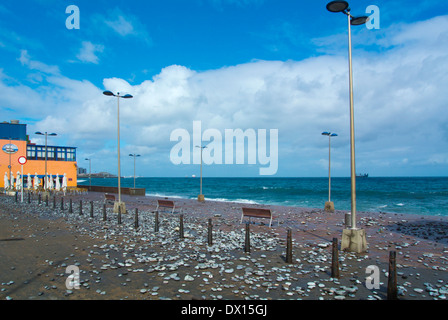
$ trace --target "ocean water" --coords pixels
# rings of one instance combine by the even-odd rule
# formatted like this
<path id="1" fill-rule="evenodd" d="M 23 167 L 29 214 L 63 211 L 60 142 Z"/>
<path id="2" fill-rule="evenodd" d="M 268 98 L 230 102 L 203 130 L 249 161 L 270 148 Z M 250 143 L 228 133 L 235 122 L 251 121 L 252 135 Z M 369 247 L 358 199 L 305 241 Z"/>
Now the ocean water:
<path id="1" fill-rule="evenodd" d="M 356 205 L 357 211 L 365 211 L 416 214 L 442 216 L 448 216 L 448 177 L 370 177 L 356 179 Z M 318 208 L 323 208 L 325 203 L 328 199 L 328 178 L 217 178 L 203 177 L 203 193 L 206 199 L 219 201 L 223 201 Z M 146 194 L 152 196 L 162 196 L 195 199 L 199 193 L 200 183 L 200 178 L 153 178 L 137 177 L 136 182 L 136 188 L 146 188 Z M 350 210 L 350 178 L 331 178 L 331 198 L 337 210 Z M 117 186 L 117 178 L 92 178 L 92 185 L 105 186 Z M 121 178 L 121 187 L 133 187 L 134 178 Z M 89 185 L 89 177 L 78 180 L 78 185 Z"/>

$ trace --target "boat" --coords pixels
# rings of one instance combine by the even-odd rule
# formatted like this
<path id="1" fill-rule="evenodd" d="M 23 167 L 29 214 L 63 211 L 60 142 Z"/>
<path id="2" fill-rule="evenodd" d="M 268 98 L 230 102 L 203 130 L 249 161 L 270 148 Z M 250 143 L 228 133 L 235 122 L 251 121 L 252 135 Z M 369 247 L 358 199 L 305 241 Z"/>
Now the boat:
<path id="1" fill-rule="evenodd" d="M 357 174 L 356 177 L 367 178 L 369 176 L 368 173 L 365 173 L 361 174 Z"/>

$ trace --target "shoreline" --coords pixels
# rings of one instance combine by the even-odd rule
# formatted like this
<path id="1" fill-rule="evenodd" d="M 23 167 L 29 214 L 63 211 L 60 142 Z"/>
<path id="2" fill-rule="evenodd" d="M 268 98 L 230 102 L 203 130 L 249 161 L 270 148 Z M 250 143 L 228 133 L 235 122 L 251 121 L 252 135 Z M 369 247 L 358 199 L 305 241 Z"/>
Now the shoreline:
<path id="1" fill-rule="evenodd" d="M 315 300 L 366 300 L 385 299 L 389 251 L 397 251 L 399 300 L 445 300 L 448 295 L 448 217 L 376 212 L 358 212 L 358 226 L 366 230 L 368 249 L 366 253 L 356 254 L 339 251 L 340 279 L 330 278 L 331 258 L 331 242 L 333 238 L 341 239 L 345 211 L 337 210 L 333 213 L 324 213 L 323 209 L 213 201 L 201 203 L 194 199 L 171 198 L 183 211 L 186 238 L 179 238 L 179 213 L 160 212 L 160 232 L 154 233 L 154 212 L 157 200 L 165 197 L 121 195 L 129 214 L 123 214 L 121 226 L 108 205 L 107 221 L 102 221 L 103 193 L 90 192 L 65 197 L 65 209 L 71 197 L 73 201 L 73 213 L 60 210 L 59 197 L 55 210 L 51 201 L 47 207 L 45 203 L 14 203 L 14 197 L 0 196 L 0 249 L 9 258 L 0 260 L 0 299 L 14 299 L 21 300 L 44 299 L 76 300 L 80 299 L 135 300 L 203 300 L 287 300 L 292 299 Z M 265 219 L 254 219 L 250 226 L 252 251 L 244 254 L 244 223 L 240 224 L 241 206 L 270 208 L 275 213 L 272 228 L 266 225 Z M 81 285 L 80 289 L 68 290 L 64 284 L 68 276 L 65 269 L 70 265 L 79 266 Z M 380 271 L 380 290 L 366 289 L 366 268 L 370 265 L 377 265 Z M 288 264 L 284 261 L 287 229 L 292 229 L 293 247 L 293 263 Z M 207 246 L 207 219 L 213 219 L 213 246 Z M 139 229 L 134 230 L 134 212 L 137 207 L 139 214 Z M 94 202 L 94 218 L 90 218 L 90 201 Z M 83 200 L 83 214 L 79 215 L 79 200 Z"/>

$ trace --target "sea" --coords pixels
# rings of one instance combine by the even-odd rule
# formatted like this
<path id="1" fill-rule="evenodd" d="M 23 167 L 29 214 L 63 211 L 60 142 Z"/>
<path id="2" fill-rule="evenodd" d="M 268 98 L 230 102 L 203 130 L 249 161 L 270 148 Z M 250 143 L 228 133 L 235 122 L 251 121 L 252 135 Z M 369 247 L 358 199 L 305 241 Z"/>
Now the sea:
<path id="1" fill-rule="evenodd" d="M 414 214 L 438 216 L 448 216 L 448 177 L 357 177 L 356 182 L 356 212 L 380 212 Z M 325 203 L 328 199 L 328 191 L 329 183 L 328 178 L 287 178 L 265 177 L 243 178 L 203 177 L 202 188 L 206 200 L 272 205 L 314 208 L 323 208 Z M 196 177 L 163 178 L 149 177 L 136 177 L 135 182 L 135 188 L 144 188 L 147 196 L 169 197 L 174 198 L 196 199 L 200 191 L 200 179 Z M 351 210 L 351 178 L 335 177 L 331 179 L 331 200 L 334 204 L 336 210 Z M 118 186 L 118 178 L 87 178 L 78 179 L 78 185 Z M 121 187 L 134 187 L 134 178 L 121 178 Z"/>

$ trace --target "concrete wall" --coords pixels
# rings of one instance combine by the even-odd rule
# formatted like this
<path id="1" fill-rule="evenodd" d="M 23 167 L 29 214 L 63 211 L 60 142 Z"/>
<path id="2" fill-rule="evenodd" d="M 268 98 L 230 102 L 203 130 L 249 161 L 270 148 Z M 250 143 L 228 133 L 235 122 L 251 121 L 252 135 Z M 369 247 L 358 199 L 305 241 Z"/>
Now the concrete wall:
<path id="1" fill-rule="evenodd" d="M 89 191 L 96 192 L 109 193 L 114 194 L 118 194 L 118 187 L 106 186 L 92 186 L 78 185 L 78 188 L 88 189 Z M 123 188 L 122 186 L 121 190 L 121 194 L 131 195 L 135 195 L 144 196 L 145 194 L 145 189 L 143 188 Z"/>

